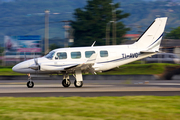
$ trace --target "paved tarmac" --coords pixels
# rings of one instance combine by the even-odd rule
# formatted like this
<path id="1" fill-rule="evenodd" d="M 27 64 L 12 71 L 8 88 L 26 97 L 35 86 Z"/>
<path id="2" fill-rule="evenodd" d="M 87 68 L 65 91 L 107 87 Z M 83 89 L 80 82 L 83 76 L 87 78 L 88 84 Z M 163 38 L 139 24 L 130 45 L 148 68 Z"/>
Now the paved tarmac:
<path id="1" fill-rule="evenodd" d="M 180 95 L 180 80 L 84 80 L 84 84 L 82 88 L 75 88 L 73 84 L 74 83 L 73 79 L 71 82 L 71 86 L 68 88 L 64 88 L 61 84 L 62 80 L 34 80 L 35 85 L 34 88 L 27 88 L 26 83 L 28 81 L 22 80 L 0 80 L 0 95 L 1 97 L 5 96 L 16 97 L 55 97 L 62 96 L 66 97 L 75 96 L 89 97 L 104 96 L 127 96 L 146 95 L 165 96 L 169 96 Z"/>

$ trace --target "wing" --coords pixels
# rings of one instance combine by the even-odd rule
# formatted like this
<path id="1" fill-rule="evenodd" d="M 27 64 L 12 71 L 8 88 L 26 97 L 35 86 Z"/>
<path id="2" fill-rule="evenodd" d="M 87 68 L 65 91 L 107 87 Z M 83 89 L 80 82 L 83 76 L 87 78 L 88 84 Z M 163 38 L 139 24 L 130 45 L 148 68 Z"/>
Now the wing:
<path id="1" fill-rule="evenodd" d="M 90 58 L 84 63 L 83 64 L 79 64 L 65 68 L 64 70 L 69 71 L 75 71 L 76 69 L 80 69 L 82 71 L 94 73 L 95 72 L 92 66 L 94 65 L 96 61 L 97 55 L 95 52 L 94 54 L 92 54 Z"/>

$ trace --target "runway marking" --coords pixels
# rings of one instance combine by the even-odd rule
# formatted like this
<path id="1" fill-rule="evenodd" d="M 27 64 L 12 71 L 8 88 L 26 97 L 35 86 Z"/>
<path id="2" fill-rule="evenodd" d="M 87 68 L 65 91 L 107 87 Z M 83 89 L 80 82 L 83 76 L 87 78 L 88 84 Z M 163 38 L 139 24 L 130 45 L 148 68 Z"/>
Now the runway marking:
<path id="1" fill-rule="evenodd" d="M 22 84 L 26 84 L 26 82 L 17 82 L 15 83 L 0 83 L 0 85 L 15 85 Z"/>
<path id="2" fill-rule="evenodd" d="M 179 86 L 180 84 L 180 83 L 150 83 L 147 85 L 175 85 Z"/>
<path id="3" fill-rule="evenodd" d="M 0 94 L 4 94 L 5 95 L 9 93 L 16 94 L 26 94 L 27 92 L 27 95 L 31 94 L 31 95 L 35 94 L 42 93 L 45 95 L 48 94 L 55 93 L 58 95 L 58 94 L 69 93 L 73 95 L 73 94 L 77 95 L 75 93 L 81 94 L 81 93 L 85 94 L 92 93 L 97 93 L 97 95 L 101 93 L 102 92 L 105 94 L 109 92 L 148 92 L 146 93 L 151 92 L 160 91 L 158 92 L 164 91 L 162 92 L 169 91 L 180 92 L 180 81 L 176 81 L 172 82 L 168 81 L 151 81 L 143 80 L 145 81 L 140 80 L 128 81 L 130 80 L 120 81 L 116 80 L 114 81 L 110 81 L 102 80 L 104 81 L 98 80 L 100 81 L 92 80 L 93 81 L 90 80 L 85 82 L 82 88 L 75 88 L 73 84 L 68 88 L 64 88 L 61 83 L 62 82 L 57 82 L 57 80 L 49 80 L 51 81 L 42 80 L 36 81 L 35 84 L 34 88 L 27 88 L 26 83 L 28 81 L 18 81 L 17 79 L 17 82 L 13 81 L 5 81 L 5 80 L 0 82 Z"/>
<path id="4" fill-rule="evenodd" d="M 180 88 L 169 87 L 167 88 L 162 87 L 144 86 L 138 86 L 140 87 L 132 86 L 124 86 L 106 85 L 85 85 L 81 88 L 76 88 L 73 86 L 68 87 L 70 88 L 64 88 L 62 85 L 58 84 L 60 85 L 54 84 L 50 84 L 52 85 L 35 85 L 34 88 L 27 88 L 26 85 L 0 85 L 0 93 L 36 93 L 43 92 L 41 93 L 57 92 L 61 93 L 62 92 L 81 92 L 112 92 L 119 91 L 123 92 L 128 91 L 126 92 L 133 91 L 180 91 Z"/>

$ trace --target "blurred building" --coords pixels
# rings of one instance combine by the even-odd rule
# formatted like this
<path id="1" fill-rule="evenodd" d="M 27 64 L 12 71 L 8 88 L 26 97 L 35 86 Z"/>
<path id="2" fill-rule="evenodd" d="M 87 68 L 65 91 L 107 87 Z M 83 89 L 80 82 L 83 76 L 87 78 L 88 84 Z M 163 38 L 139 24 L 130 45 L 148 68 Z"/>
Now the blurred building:
<path id="1" fill-rule="evenodd" d="M 126 40 L 137 40 L 140 36 L 140 34 L 127 34 L 123 36 Z"/>
<path id="2" fill-rule="evenodd" d="M 4 64 L 13 65 L 20 62 L 25 60 L 30 59 L 41 56 L 42 49 L 41 48 L 41 36 L 37 35 L 30 35 L 28 36 L 5 36 L 4 39 L 4 48 L 5 48 L 3 56 L 3 62 Z"/>
<path id="3" fill-rule="evenodd" d="M 140 36 L 140 34 L 127 34 L 122 37 L 125 39 L 123 39 L 121 44 L 123 45 L 127 44 L 131 44 L 135 42 Z"/>
<path id="4" fill-rule="evenodd" d="M 172 53 L 173 52 L 175 48 L 180 47 L 180 39 L 163 39 L 163 42 L 162 40 L 161 47 L 163 51 L 164 49 L 164 51 Z"/>
<path id="5" fill-rule="evenodd" d="M 63 29 L 64 28 L 65 32 L 64 35 L 65 33 L 64 37 L 65 37 L 64 43 L 64 47 L 68 47 L 68 46 L 73 44 L 74 43 L 73 30 L 69 24 L 72 22 L 68 20 L 63 20 L 65 21 L 60 21 L 64 23 Z"/>
<path id="6" fill-rule="evenodd" d="M 175 53 L 179 58 L 180 56 L 180 39 L 163 39 L 163 40 L 161 44 L 161 50 L 168 53 Z"/>

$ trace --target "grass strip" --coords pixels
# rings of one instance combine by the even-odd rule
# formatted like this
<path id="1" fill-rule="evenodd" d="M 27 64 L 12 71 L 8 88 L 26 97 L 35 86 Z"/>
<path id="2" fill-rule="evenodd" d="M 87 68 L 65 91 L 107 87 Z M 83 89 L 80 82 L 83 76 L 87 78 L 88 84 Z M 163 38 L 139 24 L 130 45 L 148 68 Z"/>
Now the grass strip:
<path id="1" fill-rule="evenodd" d="M 180 116 L 180 96 L 166 96 L 162 97 L 158 96 L 127 96 L 123 97 L 52 97 L 34 98 L 36 97 L 30 98 L 24 98 L 2 97 L 0 99 L 0 119 L 3 120 L 42 120 L 46 119 L 51 120 L 105 120 L 179 120 Z"/>

